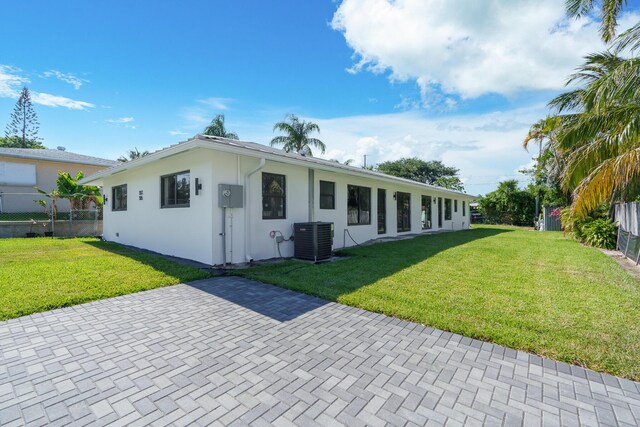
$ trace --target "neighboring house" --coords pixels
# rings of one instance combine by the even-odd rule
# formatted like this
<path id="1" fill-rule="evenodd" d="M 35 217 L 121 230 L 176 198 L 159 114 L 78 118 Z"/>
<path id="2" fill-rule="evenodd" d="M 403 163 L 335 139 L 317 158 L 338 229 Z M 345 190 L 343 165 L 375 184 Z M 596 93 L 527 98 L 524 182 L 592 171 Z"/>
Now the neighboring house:
<path id="1" fill-rule="evenodd" d="M 55 188 L 58 171 L 68 172 L 74 177 L 80 170 L 87 176 L 117 164 L 119 162 L 68 152 L 61 147 L 57 149 L 29 149 L 0 147 L 0 212 L 9 213 L 32 212 L 42 210 L 33 203 L 36 186 L 48 192 Z M 62 199 L 59 204 L 60 210 L 68 210 L 68 202 Z"/>
<path id="2" fill-rule="evenodd" d="M 294 246 L 292 241 L 278 242 L 280 236 L 288 239 L 293 233 L 293 224 L 297 222 L 321 221 L 334 223 L 334 249 L 377 238 L 442 230 L 459 230 L 468 228 L 470 219 L 469 204 L 474 196 L 379 173 L 284 151 L 258 144 L 208 136 L 198 135 L 192 139 L 164 149 L 142 158 L 118 165 L 85 178 L 81 183 L 103 186 L 106 197 L 104 213 L 104 239 L 210 264 L 235 263 L 293 255 Z M 228 201 L 237 196 L 240 208 L 220 208 L 219 196 Z M 223 188 L 219 195 L 219 184 L 229 184 L 243 187 Z"/>

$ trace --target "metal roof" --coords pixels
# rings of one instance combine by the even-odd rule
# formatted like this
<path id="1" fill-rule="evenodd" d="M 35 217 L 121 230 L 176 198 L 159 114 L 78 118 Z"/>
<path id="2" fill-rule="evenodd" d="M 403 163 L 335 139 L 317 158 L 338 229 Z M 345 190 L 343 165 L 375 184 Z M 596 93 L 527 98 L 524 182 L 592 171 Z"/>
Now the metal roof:
<path id="1" fill-rule="evenodd" d="M 39 160 L 90 165 L 110 167 L 118 164 L 119 162 L 107 159 L 89 156 L 56 149 L 38 149 L 16 148 L 0 147 L 0 158 L 5 157 Z"/>
<path id="2" fill-rule="evenodd" d="M 309 156 L 305 156 L 297 153 L 286 152 L 280 149 L 256 143 L 199 134 L 190 139 L 154 152 L 147 156 L 124 163 L 120 163 L 113 167 L 96 173 L 83 179 L 80 183 L 91 183 L 104 177 L 140 166 L 162 158 L 195 148 L 204 148 L 213 149 L 258 157 L 265 157 L 269 160 L 297 164 L 303 164 L 309 167 L 313 165 L 317 168 L 332 171 L 338 171 L 352 175 L 373 177 L 387 181 L 394 181 L 408 185 L 432 189 L 441 192 L 462 195 L 472 198 L 476 196 L 436 186 L 361 168 L 342 164 L 331 161 Z"/>

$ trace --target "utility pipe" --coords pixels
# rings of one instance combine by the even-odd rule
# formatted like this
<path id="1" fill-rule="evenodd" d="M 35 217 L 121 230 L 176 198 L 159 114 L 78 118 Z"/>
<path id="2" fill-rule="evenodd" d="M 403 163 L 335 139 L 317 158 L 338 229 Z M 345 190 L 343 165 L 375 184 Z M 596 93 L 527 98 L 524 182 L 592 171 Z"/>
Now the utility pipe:
<path id="1" fill-rule="evenodd" d="M 250 238 L 250 212 L 251 214 L 250 203 L 249 191 L 250 189 L 249 184 L 251 176 L 261 170 L 264 166 L 266 162 L 266 158 L 261 158 L 258 166 L 246 174 L 244 178 L 245 219 L 245 260 L 250 263 L 254 260 L 253 259 L 249 250 L 251 241 Z"/>

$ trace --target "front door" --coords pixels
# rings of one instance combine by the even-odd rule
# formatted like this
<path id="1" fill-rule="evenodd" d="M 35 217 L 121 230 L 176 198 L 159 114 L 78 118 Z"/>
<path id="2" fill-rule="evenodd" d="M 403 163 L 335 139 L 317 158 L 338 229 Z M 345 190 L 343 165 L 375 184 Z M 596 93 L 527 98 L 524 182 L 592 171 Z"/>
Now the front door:
<path id="1" fill-rule="evenodd" d="M 443 227 L 443 217 L 442 198 L 440 197 L 438 197 L 438 227 L 441 228 Z"/>

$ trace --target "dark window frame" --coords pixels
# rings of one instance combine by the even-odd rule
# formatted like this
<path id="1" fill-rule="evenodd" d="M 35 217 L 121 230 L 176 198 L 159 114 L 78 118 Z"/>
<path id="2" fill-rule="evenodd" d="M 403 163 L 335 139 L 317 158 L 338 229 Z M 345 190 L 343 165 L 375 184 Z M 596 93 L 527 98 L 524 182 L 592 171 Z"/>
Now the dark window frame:
<path id="1" fill-rule="evenodd" d="M 432 219 L 432 196 L 428 195 L 422 195 L 421 198 L 421 222 L 422 230 L 427 230 L 433 228 Z M 424 221 L 422 221 L 422 216 L 424 212 Z M 422 209 L 424 207 L 426 209 Z"/>
<path id="2" fill-rule="evenodd" d="M 466 203 L 463 199 L 462 204 L 462 216 L 465 217 L 466 217 Z"/>
<path id="3" fill-rule="evenodd" d="M 454 213 L 457 213 L 458 211 L 458 200 L 456 199 L 454 199 Z"/>
<path id="4" fill-rule="evenodd" d="M 387 219 L 386 196 L 386 189 L 377 188 L 377 220 L 378 234 L 387 234 Z"/>
<path id="5" fill-rule="evenodd" d="M 371 187 L 367 187 L 347 184 L 347 226 L 367 225 L 371 225 Z M 351 194 L 352 189 L 357 191 L 356 201 L 357 199 L 357 218 L 358 222 L 351 222 L 350 210 L 353 208 L 350 204 Z M 363 208 L 362 204 L 368 199 L 368 210 Z M 368 211 L 367 221 L 363 222 L 363 214 Z M 362 197 L 362 194 L 368 194 L 367 198 Z"/>
<path id="6" fill-rule="evenodd" d="M 113 186 L 111 190 L 112 190 L 111 195 L 112 199 L 111 210 L 116 212 L 119 211 L 127 211 L 127 199 L 128 195 L 127 190 L 127 184 L 120 184 L 122 185 Z M 118 198 L 116 195 L 117 190 L 122 190 L 123 188 L 125 192 L 120 191 L 120 195 Z M 119 207 L 116 207 L 116 202 L 119 201 Z M 124 200 L 122 197 L 123 192 L 124 194 Z"/>
<path id="7" fill-rule="evenodd" d="M 190 181 L 190 170 L 184 170 L 182 171 L 164 175 L 160 177 L 161 186 L 161 190 L 160 205 L 161 209 L 174 208 L 183 208 L 190 207 L 191 190 Z M 187 185 L 188 189 L 188 198 L 187 202 L 178 203 L 178 175 L 188 175 Z M 167 200 L 165 200 L 165 188 L 167 184 L 171 184 L 167 179 L 173 178 L 175 182 L 175 188 L 173 198 L 175 203 L 171 203 Z"/>
<path id="8" fill-rule="evenodd" d="M 319 180 L 319 208 L 329 210 L 335 210 L 335 193 L 336 187 L 335 182 L 329 181 Z M 331 186 L 331 193 L 323 193 L 323 184 L 327 184 Z M 322 203 L 330 200 L 330 207 Z M 331 199 L 325 199 L 329 197 Z"/>
<path id="9" fill-rule="evenodd" d="M 445 221 L 452 220 L 452 199 L 446 198 L 444 200 L 444 219 Z"/>
<path id="10" fill-rule="evenodd" d="M 286 198 L 287 194 L 286 187 L 286 175 L 267 172 L 262 172 L 262 220 L 279 220 L 286 219 L 287 209 L 286 210 L 287 204 Z M 270 178 L 282 178 L 282 193 L 265 193 L 265 180 Z M 281 200 L 282 208 L 282 215 L 275 214 L 275 215 L 265 215 L 265 205 L 271 205 L 271 202 L 277 199 Z M 273 214 L 274 210 L 273 208 L 270 212 Z M 277 206 L 275 203 L 273 207 Z"/>
<path id="11" fill-rule="evenodd" d="M 411 193 L 400 192 L 396 192 L 396 201 L 397 225 L 397 232 L 411 232 Z M 407 221 L 406 228 L 403 220 L 405 218 L 399 214 L 399 210 L 400 203 L 402 203 L 404 199 L 408 200 L 406 217 Z M 404 205 L 403 210 L 404 212 Z"/>

